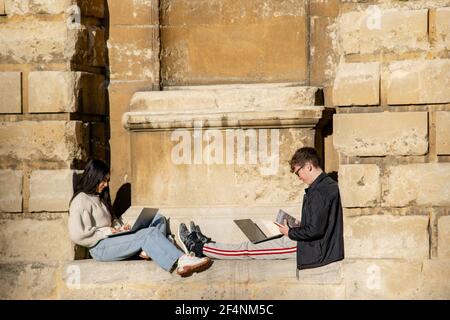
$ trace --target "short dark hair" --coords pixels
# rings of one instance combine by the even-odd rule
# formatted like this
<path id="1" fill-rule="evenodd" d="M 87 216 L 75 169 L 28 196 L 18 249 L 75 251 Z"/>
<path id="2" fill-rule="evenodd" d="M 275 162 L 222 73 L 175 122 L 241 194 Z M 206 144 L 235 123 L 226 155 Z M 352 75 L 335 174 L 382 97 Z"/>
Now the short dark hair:
<path id="1" fill-rule="evenodd" d="M 317 152 L 314 148 L 308 147 L 302 147 L 296 151 L 289 162 L 291 170 L 291 172 L 294 172 L 294 168 L 297 164 L 299 166 L 303 166 L 305 163 L 310 162 L 313 166 L 317 168 L 320 167 L 320 160 L 319 156 Z"/>

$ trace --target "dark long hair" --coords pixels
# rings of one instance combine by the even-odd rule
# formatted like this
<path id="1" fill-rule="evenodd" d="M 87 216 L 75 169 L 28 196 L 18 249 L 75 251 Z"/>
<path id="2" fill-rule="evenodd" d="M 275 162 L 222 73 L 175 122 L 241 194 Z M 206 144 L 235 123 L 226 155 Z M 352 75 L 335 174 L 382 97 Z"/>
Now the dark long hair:
<path id="1" fill-rule="evenodd" d="M 98 184 L 103 181 L 106 176 L 110 173 L 110 169 L 108 165 L 104 162 L 100 160 L 90 160 L 86 166 L 81 176 L 77 182 L 74 189 L 74 193 L 69 203 L 69 207 L 72 201 L 79 193 L 83 192 L 89 195 L 95 195 Z M 105 205 L 108 209 L 112 217 L 114 216 L 109 190 L 109 185 L 99 194 L 100 199 Z"/>

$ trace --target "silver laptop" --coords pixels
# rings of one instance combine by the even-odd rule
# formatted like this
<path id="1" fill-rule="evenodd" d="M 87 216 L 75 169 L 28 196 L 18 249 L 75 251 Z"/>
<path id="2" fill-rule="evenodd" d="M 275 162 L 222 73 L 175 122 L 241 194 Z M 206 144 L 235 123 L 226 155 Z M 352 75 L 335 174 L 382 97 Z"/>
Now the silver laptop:
<path id="1" fill-rule="evenodd" d="M 274 239 L 279 238 L 283 236 L 282 234 L 278 234 L 273 236 L 268 237 L 260 228 L 259 226 L 250 219 L 241 219 L 237 220 L 233 220 L 250 241 L 255 244 Z"/>
<path id="2" fill-rule="evenodd" d="M 108 235 L 108 237 L 115 237 L 134 233 L 141 229 L 146 228 L 150 225 L 159 209 L 160 208 L 143 208 L 135 222 L 130 230 L 126 231 L 119 232 Z"/>

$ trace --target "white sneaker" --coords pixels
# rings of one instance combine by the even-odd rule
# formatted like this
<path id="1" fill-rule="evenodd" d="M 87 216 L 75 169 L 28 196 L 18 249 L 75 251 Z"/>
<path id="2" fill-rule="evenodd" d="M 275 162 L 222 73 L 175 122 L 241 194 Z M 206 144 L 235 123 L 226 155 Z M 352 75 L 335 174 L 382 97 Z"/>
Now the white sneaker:
<path id="1" fill-rule="evenodd" d="M 202 271 L 206 269 L 211 265 L 212 261 L 209 257 L 200 258 L 196 257 L 192 252 L 190 254 L 186 254 L 182 256 L 178 259 L 178 263 L 177 272 L 180 276 L 185 277 L 190 275 L 194 272 L 198 272 Z"/>

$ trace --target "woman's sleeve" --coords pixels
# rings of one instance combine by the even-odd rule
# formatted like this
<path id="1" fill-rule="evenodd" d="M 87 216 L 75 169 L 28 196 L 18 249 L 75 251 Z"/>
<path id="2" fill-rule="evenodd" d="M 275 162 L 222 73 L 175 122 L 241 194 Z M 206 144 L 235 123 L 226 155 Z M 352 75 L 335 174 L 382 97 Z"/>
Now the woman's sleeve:
<path id="1" fill-rule="evenodd" d="M 106 238 L 109 230 L 102 230 L 106 228 L 97 229 L 94 225 L 93 227 L 91 213 L 89 208 L 77 207 L 76 205 L 70 207 L 69 222 L 69 233 L 70 237 L 73 242 L 82 246 L 90 247 L 96 244 L 100 240 Z"/>

